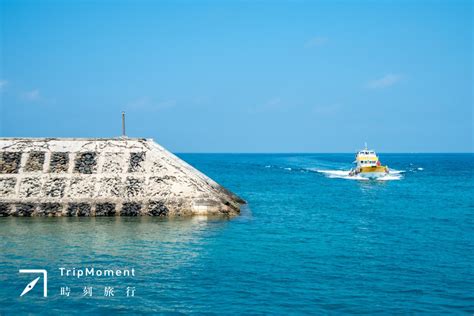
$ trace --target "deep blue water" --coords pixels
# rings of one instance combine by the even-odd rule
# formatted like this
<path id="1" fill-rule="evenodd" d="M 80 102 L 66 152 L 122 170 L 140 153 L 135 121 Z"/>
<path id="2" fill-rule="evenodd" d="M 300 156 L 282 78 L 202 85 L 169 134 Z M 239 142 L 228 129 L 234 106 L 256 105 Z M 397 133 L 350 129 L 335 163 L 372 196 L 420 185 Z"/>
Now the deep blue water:
<path id="1" fill-rule="evenodd" d="M 348 169 L 353 158 L 352 154 L 259 155 L 183 154 L 182 158 L 247 200 L 241 216 L 227 220 L 198 217 L 171 220 L 154 218 L 0 218 L 0 314 L 35 313 L 82 313 L 261 314 L 331 314 L 364 313 L 393 314 L 438 314 L 443 313 L 472 315 L 474 311 L 474 155 L 467 154 L 382 154 L 380 158 L 392 168 L 405 171 L 401 180 L 380 182 L 334 179 L 313 171 L 319 169 Z M 122 278 L 68 278 L 59 276 L 59 267 L 74 268 L 134 268 L 137 276 Z M 24 297 L 19 296 L 26 284 L 37 276 L 19 275 L 19 268 L 46 268 L 49 273 L 49 298 L 42 298 L 40 283 Z M 83 297 L 83 286 L 93 286 L 93 297 Z M 104 286 L 114 286 L 114 297 L 104 297 Z M 126 286 L 135 287 L 135 297 L 125 297 Z M 70 287 L 70 297 L 60 295 L 60 287 Z"/>

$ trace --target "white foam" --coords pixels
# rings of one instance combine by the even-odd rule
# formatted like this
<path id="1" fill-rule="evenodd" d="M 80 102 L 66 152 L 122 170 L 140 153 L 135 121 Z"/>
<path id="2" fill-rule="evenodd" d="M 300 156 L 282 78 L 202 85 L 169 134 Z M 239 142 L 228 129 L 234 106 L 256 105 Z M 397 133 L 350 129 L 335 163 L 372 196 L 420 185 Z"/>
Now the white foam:
<path id="1" fill-rule="evenodd" d="M 393 169 L 389 169 L 389 173 L 392 174 L 398 174 L 405 173 L 405 170 L 399 170 Z"/>
<path id="2" fill-rule="evenodd" d="M 419 170 L 421 171 L 425 169 L 421 167 L 420 167 L 416 169 Z"/>
<path id="3" fill-rule="evenodd" d="M 383 181 L 399 180 L 403 177 L 402 176 L 398 174 L 394 175 L 389 174 L 387 175 L 386 175 L 382 177 L 376 179 L 376 180 Z"/>
<path id="4" fill-rule="evenodd" d="M 325 174 L 328 178 L 336 178 L 352 180 L 359 180 L 366 181 L 370 180 L 369 178 L 363 177 L 359 175 L 349 175 L 350 171 L 351 170 L 325 170 L 311 169 L 314 171 Z M 405 172 L 396 170 L 397 171 L 393 174 L 391 169 L 388 174 L 384 176 L 380 177 L 374 180 L 381 181 L 385 181 L 400 180 L 402 177 L 400 173 Z"/>
<path id="5" fill-rule="evenodd" d="M 351 171 L 339 170 L 317 170 L 317 169 L 313 171 L 315 171 L 321 173 L 323 173 L 329 176 L 348 176 L 350 172 Z"/>

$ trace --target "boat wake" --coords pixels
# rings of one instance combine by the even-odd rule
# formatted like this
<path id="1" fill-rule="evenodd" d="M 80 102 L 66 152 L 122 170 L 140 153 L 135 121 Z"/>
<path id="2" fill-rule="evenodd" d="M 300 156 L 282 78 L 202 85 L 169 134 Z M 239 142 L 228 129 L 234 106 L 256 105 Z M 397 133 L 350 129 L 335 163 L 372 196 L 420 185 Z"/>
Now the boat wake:
<path id="1" fill-rule="evenodd" d="M 281 170 L 282 172 L 299 173 L 316 173 L 329 178 L 366 181 L 397 181 L 405 178 L 405 174 L 409 174 L 421 172 L 425 170 L 422 166 L 418 166 L 412 165 L 404 167 L 400 170 L 389 168 L 389 173 L 383 176 L 373 180 L 359 175 L 350 175 L 350 165 L 346 163 L 338 161 L 330 161 L 313 157 L 308 158 L 303 156 L 298 156 L 296 157 L 290 157 L 276 162 L 278 163 L 261 165 L 263 167 L 272 170 Z"/>
<path id="2" fill-rule="evenodd" d="M 367 181 L 372 180 L 358 175 L 350 175 L 350 170 L 328 170 L 314 169 L 310 169 L 312 171 L 323 174 L 329 178 L 336 178 L 352 180 L 358 180 Z M 394 170 L 390 169 L 389 173 L 382 177 L 377 178 L 376 181 L 387 181 L 400 180 L 402 177 L 403 170 Z"/>

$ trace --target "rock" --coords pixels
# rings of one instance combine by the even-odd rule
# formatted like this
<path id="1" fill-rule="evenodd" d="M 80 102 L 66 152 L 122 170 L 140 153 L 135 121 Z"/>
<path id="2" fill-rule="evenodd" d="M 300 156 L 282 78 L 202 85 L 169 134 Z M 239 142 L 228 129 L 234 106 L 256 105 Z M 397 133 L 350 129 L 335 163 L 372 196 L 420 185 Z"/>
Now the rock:
<path id="1" fill-rule="evenodd" d="M 167 216 L 169 212 L 168 208 L 166 207 L 162 201 L 151 201 L 148 206 L 148 214 L 154 216 Z"/>
<path id="2" fill-rule="evenodd" d="M 116 213 L 115 204 L 111 203 L 98 203 L 96 206 L 95 216 L 112 216 L 116 215 Z"/>
<path id="3" fill-rule="evenodd" d="M 41 203 L 36 214 L 34 215 L 45 216 L 61 216 L 62 214 L 62 205 L 59 203 Z"/>
<path id="4" fill-rule="evenodd" d="M 141 204 L 139 203 L 129 202 L 123 204 L 122 209 L 120 215 L 123 216 L 135 216 L 139 215 L 141 208 Z"/>
<path id="5" fill-rule="evenodd" d="M 67 172 L 69 164 L 69 154 L 66 152 L 52 152 L 51 156 L 50 165 L 50 172 L 54 173 Z"/>
<path id="6" fill-rule="evenodd" d="M 64 192 L 66 187 L 66 178 L 49 178 L 44 185 L 43 190 L 44 194 L 46 197 L 57 198 L 61 198 L 64 196 Z"/>
<path id="7" fill-rule="evenodd" d="M 0 197 L 5 197 L 14 196 L 15 192 L 16 180 L 17 182 L 16 178 L 11 177 L 8 177 L 4 178 L 0 178 Z"/>
<path id="8" fill-rule="evenodd" d="M 21 216 L 19 217 L 26 216 L 31 216 L 35 210 L 35 205 L 32 203 L 20 203 L 16 205 L 16 207 L 15 211 L 11 213 L 14 216 Z"/>
<path id="9" fill-rule="evenodd" d="M 22 152 L 16 152 L 2 151 L 4 152 L 0 152 L 0 174 L 9 174 L 18 173 L 20 166 Z"/>
<path id="10" fill-rule="evenodd" d="M 87 203 L 70 203 L 67 209 L 66 215 L 70 216 L 90 216 L 91 214 L 91 205 Z"/>
<path id="11" fill-rule="evenodd" d="M 141 152 L 135 153 L 137 152 L 132 152 L 131 154 L 130 152 L 129 172 L 139 172 L 143 171 L 143 168 L 142 163 L 144 162 L 146 154 L 145 152 Z"/>
<path id="12" fill-rule="evenodd" d="M 78 153 L 75 162 L 75 166 L 74 170 L 77 172 L 85 174 L 91 174 L 96 172 L 96 153 L 88 152 L 84 153 Z"/>
<path id="13" fill-rule="evenodd" d="M 35 197 L 39 197 L 41 193 L 42 185 L 41 178 L 39 177 L 26 177 L 21 180 L 20 187 L 20 191 L 19 193 L 20 197 L 26 198 Z"/>
<path id="14" fill-rule="evenodd" d="M 126 190 L 126 196 L 129 198 L 137 197 L 143 195 L 144 189 L 144 178 L 127 177 L 125 186 Z"/>
<path id="15" fill-rule="evenodd" d="M 7 203 L 0 203 L 0 217 L 9 216 L 10 214 L 10 205 Z"/>
<path id="16" fill-rule="evenodd" d="M 33 151 L 34 152 L 30 152 L 24 169 L 25 172 L 29 172 L 42 171 L 45 159 L 45 152 Z"/>

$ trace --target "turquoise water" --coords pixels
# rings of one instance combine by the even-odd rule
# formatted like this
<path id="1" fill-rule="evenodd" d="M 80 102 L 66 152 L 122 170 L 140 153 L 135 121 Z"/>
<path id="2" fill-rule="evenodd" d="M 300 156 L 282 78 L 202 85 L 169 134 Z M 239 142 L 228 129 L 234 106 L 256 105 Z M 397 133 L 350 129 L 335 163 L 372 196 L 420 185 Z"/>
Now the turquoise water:
<path id="1" fill-rule="evenodd" d="M 202 155 L 186 154 L 181 157 L 248 201 L 240 216 L 232 219 L 198 217 L 172 220 L 153 218 L 0 218 L 0 314 L 35 313 L 105 313 L 236 314 L 320 314 L 367 313 L 390 314 L 421 313 L 434 314 L 447 313 L 468 315 L 474 313 L 474 156 L 470 154 L 381 154 L 382 161 L 402 173 L 400 181 L 359 181 L 330 177 L 317 170 L 346 170 L 353 159 L 353 154 L 275 155 Z M 135 277 L 61 277 L 59 268 L 135 269 Z M 48 298 L 42 298 L 42 281 L 29 293 L 19 298 L 24 287 L 37 276 L 19 274 L 18 269 L 48 269 Z M 114 287 L 114 297 L 104 297 L 104 286 Z M 93 296 L 83 296 L 84 286 L 93 286 Z M 135 287 L 135 297 L 126 297 L 126 287 Z M 61 287 L 70 289 L 70 296 L 59 295 Z"/>

